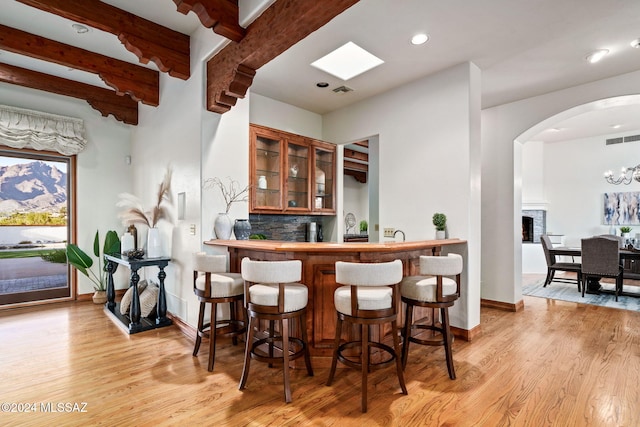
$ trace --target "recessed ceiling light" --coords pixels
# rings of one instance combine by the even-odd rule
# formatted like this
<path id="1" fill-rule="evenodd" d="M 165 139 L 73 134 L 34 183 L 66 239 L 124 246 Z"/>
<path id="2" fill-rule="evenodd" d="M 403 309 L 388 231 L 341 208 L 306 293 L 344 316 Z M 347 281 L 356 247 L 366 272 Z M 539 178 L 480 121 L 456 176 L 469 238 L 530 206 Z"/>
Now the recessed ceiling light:
<path id="1" fill-rule="evenodd" d="M 420 33 L 422 34 L 417 34 L 412 37 L 411 42 L 414 45 L 419 45 L 423 44 L 429 40 L 429 36 L 424 33 Z"/>
<path id="2" fill-rule="evenodd" d="M 591 63 L 597 63 L 609 53 L 609 50 L 605 49 L 601 49 L 596 51 L 595 51 L 586 56 L 586 60 Z"/>
<path id="3" fill-rule="evenodd" d="M 312 63 L 312 66 L 341 79 L 346 81 L 384 63 L 384 61 L 373 55 L 352 42 L 347 43 L 330 53 Z"/>
<path id="4" fill-rule="evenodd" d="M 320 88 L 325 88 L 329 86 L 329 83 L 325 82 L 320 82 L 316 83 L 316 86 Z"/>
<path id="5" fill-rule="evenodd" d="M 610 125 L 611 128 L 616 129 L 620 128 L 622 126 L 619 124 L 613 124 L 615 125 Z"/>
<path id="6" fill-rule="evenodd" d="M 635 48 L 640 48 L 640 38 L 638 39 L 636 39 L 631 42 L 630 45 Z"/>
<path id="7" fill-rule="evenodd" d="M 88 32 L 89 32 L 89 28 L 83 25 L 75 23 L 76 24 L 72 24 L 72 28 L 79 34 L 84 34 Z"/>

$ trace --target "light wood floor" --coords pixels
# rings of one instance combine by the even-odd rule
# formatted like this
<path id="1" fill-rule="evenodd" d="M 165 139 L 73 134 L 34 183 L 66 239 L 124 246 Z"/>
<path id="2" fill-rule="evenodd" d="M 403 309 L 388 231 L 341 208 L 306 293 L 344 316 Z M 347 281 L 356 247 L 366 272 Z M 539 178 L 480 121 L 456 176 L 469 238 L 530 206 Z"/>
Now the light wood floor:
<path id="1" fill-rule="evenodd" d="M 293 403 L 284 404 L 281 370 L 254 362 L 246 391 L 238 391 L 243 349 L 221 339 L 214 373 L 208 373 L 206 343 L 197 358 L 191 357 L 193 342 L 174 327 L 128 336 L 115 326 L 99 307 L 90 303 L 65 303 L 0 312 L 0 403 L 30 404 L 30 413 L 0 413 L 0 426 L 125 426 L 129 425 L 238 426 L 291 425 L 338 426 L 508 426 L 640 426 L 640 313 L 527 297 L 524 310 L 517 313 L 482 308 L 482 336 L 472 342 L 454 341 L 454 356 L 458 380 L 449 381 L 441 347 L 412 347 L 406 373 L 408 396 L 402 395 L 392 368 L 370 374 L 368 414 L 360 414 L 360 375 L 352 370 L 340 370 L 331 388 L 324 385 L 329 369 L 316 367 L 314 377 L 307 377 L 304 370 L 296 370 L 292 376 Z M 56 410 L 58 403 L 69 403 L 71 409 L 85 409 L 80 413 L 43 413 L 48 403 Z"/>

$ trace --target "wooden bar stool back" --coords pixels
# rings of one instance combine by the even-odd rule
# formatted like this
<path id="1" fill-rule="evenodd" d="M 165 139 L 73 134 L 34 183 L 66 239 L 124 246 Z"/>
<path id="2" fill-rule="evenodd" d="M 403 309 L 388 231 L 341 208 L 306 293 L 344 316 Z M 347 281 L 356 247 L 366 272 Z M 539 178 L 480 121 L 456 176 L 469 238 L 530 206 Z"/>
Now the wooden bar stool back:
<path id="1" fill-rule="evenodd" d="M 463 267 L 463 261 L 461 256 L 457 254 L 448 254 L 448 256 L 420 256 L 420 276 L 412 276 L 404 278 L 401 287 L 402 301 L 406 303 L 405 324 L 403 330 L 403 343 L 402 362 L 403 368 L 406 367 L 410 342 L 425 345 L 444 345 L 448 372 L 451 379 L 456 379 L 453 362 L 452 351 L 452 343 L 453 339 L 450 330 L 448 308 L 454 305 L 460 294 L 460 277 Z M 413 310 L 415 306 L 440 309 L 440 325 L 436 324 L 435 319 L 429 324 L 416 323 L 412 324 Z M 423 339 L 411 335 L 414 330 L 429 330 L 439 332 L 438 339 Z"/>
<path id="2" fill-rule="evenodd" d="M 251 359 L 268 363 L 270 368 L 273 364 L 283 365 L 283 373 L 285 400 L 288 403 L 292 401 L 290 385 L 290 362 L 300 357 L 304 357 L 308 375 L 313 377 L 313 373 L 307 341 L 306 309 L 308 300 L 308 288 L 300 283 L 302 271 L 302 264 L 300 260 L 282 261 L 254 261 L 244 257 L 241 264 L 241 273 L 244 280 L 245 303 L 249 319 L 244 364 L 239 390 L 245 388 L 249 373 Z M 264 338 L 254 339 L 261 319 L 269 321 L 268 335 Z M 290 336 L 291 326 L 290 321 L 298 319 L 301 338 Z M 276 322 L 280 330 L 275 330 Z"/>
<path id="3" fill-rule="evenodd" d="M 216 341 L 216 336 L 231 336 L 233 345 L 237 345 L 237 337 L 246 332 L 246 318 L 242 304 L 244 297 L 243 281 L 240 273 L 226 273 L 227 255 L 210 255 L 200 252 L 193 255 L 193 289 L 200 302 L 196 340 L 192 356 L 197 356 L 203 336 L 209 339 L 209 348 L 208 371 L 212 371 L 214 366 Z M 225 319 L 218 319 L 218 304 L 224 304 L 229 303 L 229 312 Z M 207 302 L 211 304 L 210 318 L 209 322 L 205 323 L 205 311 Z M 238 320 L 238 312 L 242 313 L 242 318 Z"/>
<path id="4" fill-rule="evenodd" d="M 367 413 L 367 382 L 368 372 L 389 366 L 395 362 L 397 375 L 403 394 L 407 394 L 400 358 L 401 354 L 398 333 L 397 321 L 399 290 L 397 285 L 402 281 L 403 267 L 400 259 L 391 262 L 375 263 L 356 263 L 337 261 L 335 267 L 337 284 L 344 285 L 334 292 L 334 302 L 337 312 L 337 322 L 332 363 L 327 385 L 330 386 L 334 378 L 338 361 L 348 366 L 361 371 L 361 411 Z M 393 347 L 380 342 L 371 341 L 370 325 L 381 325 L 390 322 Z M 360 326 L 360 340 L 340 343 L 344 321 Z M 374 347 L 380 355 L 375 361 L 371 358 Z M 353 349 L 360 350 L 356 354 Z M 381 332 L 383 327 L 379 326 Z"/>

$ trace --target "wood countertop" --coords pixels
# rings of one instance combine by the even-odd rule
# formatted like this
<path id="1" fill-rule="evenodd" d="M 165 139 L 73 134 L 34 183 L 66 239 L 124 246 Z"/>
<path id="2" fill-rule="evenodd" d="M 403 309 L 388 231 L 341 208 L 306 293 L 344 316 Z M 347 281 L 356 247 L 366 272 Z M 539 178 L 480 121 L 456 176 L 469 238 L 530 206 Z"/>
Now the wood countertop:
<path id="1" fill-rule="evenodd" d="M 419 274 L 420 264 L 420 256 L 426 255 L 431 256 L 441 254 L 443 248 L 458 245 L 466 245 L 466 240 L 457 239 L 429 240 L 398 242 L 393 241 L 372 243 L 364 242 L 337 243 L 333 242 L 300 242 L 265 240 L 214 240 L 204 241 L 207 246 L 225 248 L 229 254 L 229 272 L 241 272 L 241 260 L 246 257 L 260 261 L 298 260 L 302 261 L 302 274 L 301 281 L 308 289 L 307 318 L 307 332 L 311 354 L 316 366 L 330 367 L 335 337 L 336 312 L 334 306 L 334 290 L 341 286 L 335 280 L 335 265 L 336 261 L 357 262 L 381 262 L 401 260 L 403 265 L 403 276 L 411 276 Z M 433 315 L 431 309 L 415 309 L 414 318 L 430 322 Z M 359 327 L 344 333 L 355 339 L 359 336 Z M 404 323 L 400 314 L 400 324 Z"/>
<path id="2" fill-rule="evenodd" d="M 430 248 L 437 246 L 442 246 L 462 244 L 466 243 L 466 240 L 456 239 L 430 240 L 399 242 L 379 242 L 375 243 L 367 242 L 351 242 L 347 243 L 325 242 L 298 242 L 267 240 L 225 240 L 213 239 L 203 243 L 207 245 L 244 249 L 279 252 L 304 252 L 327 253 L 354 252 L 388 252 L 416 250 Z"/>

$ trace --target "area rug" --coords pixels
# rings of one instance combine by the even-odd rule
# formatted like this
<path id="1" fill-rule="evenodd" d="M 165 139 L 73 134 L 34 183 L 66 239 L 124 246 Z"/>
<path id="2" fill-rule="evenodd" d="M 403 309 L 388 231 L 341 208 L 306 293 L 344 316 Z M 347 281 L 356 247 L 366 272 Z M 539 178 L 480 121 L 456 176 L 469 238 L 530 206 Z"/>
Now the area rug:
<path id="1" fill-rule="evenodd" d="M 614 294 L 601 294 L 597 295 L 585 294 L 584 299 L 578 291 L 576 284 L 557 282 L 553 282 L 543 288 L 544 280 L 532 284 L 523 286 L 522 294 L 530 296 L 553 299 L 571 302 L 595 305 L 614 308 L 636 311 L 640 312 L 640 287 L 634 286 L 625 286 L 624 291 L 630 293 L 637 294 L 637 296 L 619 296 L 616 303 Z M 614 289 L 614 284 L 602 283 L 603 289 Z"/>

